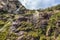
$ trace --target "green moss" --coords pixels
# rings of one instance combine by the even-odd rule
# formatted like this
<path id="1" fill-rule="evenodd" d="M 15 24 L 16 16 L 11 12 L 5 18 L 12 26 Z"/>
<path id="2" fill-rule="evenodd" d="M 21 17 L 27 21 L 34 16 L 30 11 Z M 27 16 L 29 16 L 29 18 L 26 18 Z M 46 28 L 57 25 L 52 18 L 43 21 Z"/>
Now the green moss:
<path id="1" fill-rule="evenodd" d="M 8 31 L 7 33 L 6 31 L 4 32 L 0 32 L 0 40 L 5 40 L 7 36 Z"/>
<path id="2" fill-rule="evenodd" d="M 27 34 L 30 35 L 33 37 L 38 37 L 38 32 L 37 32 L 32 31 Z"/>
<path id="3" fill-rule="evenodd" d="M 2 28 L 4 26 L 5 22 L 1 20 L 0 21 L 0 28 Z"/>
<path id="4" fill-rule="evenodd" d="M 43 34 L 41 37 L 40 35 L 40 40 L 46 40 L 46 38 Z"/>
<path id="5" fill-rule="evenodd" d="M 5 40 L 9 32 L 9 28 L 11 24 L 11 22 L 9 22 L 3 26 L 0 30 L 0 40 Z"/>
<path id="6" fill-rule="evenodd" d="M 56 40 L 60 40 L 60 35 L 59 35 Z"/>

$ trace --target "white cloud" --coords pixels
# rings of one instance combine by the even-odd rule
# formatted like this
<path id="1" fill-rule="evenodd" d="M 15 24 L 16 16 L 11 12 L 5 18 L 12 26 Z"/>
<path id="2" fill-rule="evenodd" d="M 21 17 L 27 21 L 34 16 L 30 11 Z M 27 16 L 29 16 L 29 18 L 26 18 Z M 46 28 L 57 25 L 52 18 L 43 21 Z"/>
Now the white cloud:
<path id="1" fill-rule="evenodd" d="M 57 3 L 56 0 L 18 0 L 28 9 L 34 9 L 45 8 L 58 4 L 58 1 L 60 0 L 57 0 Z"/>

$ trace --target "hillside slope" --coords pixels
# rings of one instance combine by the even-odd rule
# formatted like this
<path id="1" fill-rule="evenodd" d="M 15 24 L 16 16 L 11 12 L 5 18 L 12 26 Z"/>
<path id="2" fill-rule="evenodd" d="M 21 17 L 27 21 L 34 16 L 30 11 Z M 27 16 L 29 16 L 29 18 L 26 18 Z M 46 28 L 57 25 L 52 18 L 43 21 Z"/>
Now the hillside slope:
<path id="1" fill-rule="evenodd" d="M 58 5 L 50 8 L 47 8 L 42 10 L 41 8 L 40 10 L 28 10 L 26 9 L 22 6 L 23 8 L 22 8 L 20 10 L 18 8 L 19 12 L 18 11 L 16 12 L 16 4 L 14 2 L 16 2 L 18 0 L 14 1 L 13 3 L 12 0 L 11 1 L 9 1 L 9 4 L 12 4 L 10 6 L 12 5 L 12 6 L 14 6 L 14 8 L 12 7 L 11 8 L 9 7 L 9 8 L 7 6 L 5 10 L 5 7 L 6 5 L 4 4 L 5 3 L 5 1 L 8 2 L 5 0 L 5 1 L 2 0 L 0 1 L 1 4 L 4 4 L 3 6 L 0 6 L 0 40 L 60 40 L 60 6 Z M 18 3 L 19 5 L 18 5 L 19 6 L 20 4 Z M 10 3 L 10 2 L 12 2 L 12 3 Z M 12 9 L 14 9 L 12 10 Z M 8 5 L 8 4 L 7 4 Z M 9 8 L 10 8 L 10 9 Z M 11 12 L 12 11 L 12 12 Z"/>

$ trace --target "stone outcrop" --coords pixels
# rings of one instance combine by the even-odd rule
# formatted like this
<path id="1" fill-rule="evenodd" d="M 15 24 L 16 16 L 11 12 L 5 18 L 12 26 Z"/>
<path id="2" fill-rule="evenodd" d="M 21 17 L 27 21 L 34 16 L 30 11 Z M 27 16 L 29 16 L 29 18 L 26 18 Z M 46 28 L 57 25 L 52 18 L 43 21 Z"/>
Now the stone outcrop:
<path id="1" fill-rule="evenodd" d="M 0 10 L 3 10 L 11 13 L 23 13 L 27 10 L 26 9 L 18 0 L 0 0 Z M 23 11 L 24 12 L 22 12 L 22 11 Z"/>

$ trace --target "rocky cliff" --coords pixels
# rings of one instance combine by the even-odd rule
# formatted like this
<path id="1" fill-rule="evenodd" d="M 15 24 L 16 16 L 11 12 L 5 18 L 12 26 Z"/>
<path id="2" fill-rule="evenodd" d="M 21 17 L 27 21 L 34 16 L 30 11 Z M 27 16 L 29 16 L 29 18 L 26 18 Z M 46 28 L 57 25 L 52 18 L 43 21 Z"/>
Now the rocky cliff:
<path id="1" fill-rule="evenodd" d="M 23 13 L 24 11 L 26 11 L 26 8 L 24 6 L 22 6 L 22 4 L 18 0 L 0 0 L 0 12 L 1 10 L 6 11 L 11 13 Z M 23 11 L 23 12 L 22 11 Z"/>

